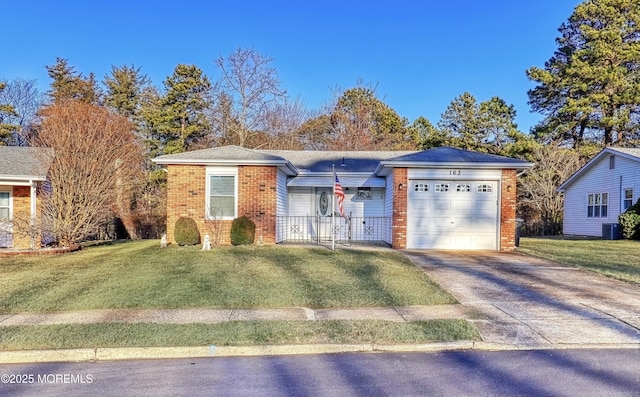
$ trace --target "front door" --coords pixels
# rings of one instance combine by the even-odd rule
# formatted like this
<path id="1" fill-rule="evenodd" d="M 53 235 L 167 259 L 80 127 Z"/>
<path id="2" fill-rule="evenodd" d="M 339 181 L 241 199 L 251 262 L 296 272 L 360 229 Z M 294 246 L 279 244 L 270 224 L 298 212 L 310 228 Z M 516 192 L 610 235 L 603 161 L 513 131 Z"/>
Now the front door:
<path id="1" fill-rule="evenodd" d="M 12 247 L 13 240 L 12 235 L 11 210 L 11 197 L 10 192 L 6 191 L 0 191 L 0 248 Z"/>
<path id="2" fill-rule="evenodd" d="M 318 232 L 320 239 L 324 240 L 331 239 L 332 211 L 332 188 L 316 188 L 316 213 L 318 216 Z"/>

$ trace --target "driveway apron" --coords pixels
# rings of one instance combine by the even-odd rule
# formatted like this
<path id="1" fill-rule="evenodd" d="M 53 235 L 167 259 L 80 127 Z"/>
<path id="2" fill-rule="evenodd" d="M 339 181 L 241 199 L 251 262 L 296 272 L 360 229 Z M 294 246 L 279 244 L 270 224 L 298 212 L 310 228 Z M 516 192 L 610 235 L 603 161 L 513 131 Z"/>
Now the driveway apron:
<path id="1" fill-rule="evenodd" d="M 407 256 L 431 277 L 457 298 L 471 314 L 470 319 L 477 327 L 484 341 L 497 344 L 508 344 L 524 348 L 534 346 L 556 346 L 635 344 L 640 343 L 640 288 L 586 271 L 517 253 L 509 253 L 466 251 L 406 251 Z"/>

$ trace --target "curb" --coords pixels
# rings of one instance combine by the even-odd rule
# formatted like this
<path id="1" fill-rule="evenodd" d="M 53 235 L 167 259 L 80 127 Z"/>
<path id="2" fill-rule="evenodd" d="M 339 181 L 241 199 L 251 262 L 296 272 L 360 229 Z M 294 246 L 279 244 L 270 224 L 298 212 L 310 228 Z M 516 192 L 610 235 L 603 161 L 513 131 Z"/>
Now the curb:
<path id="1" fill-rule="evenodd" d="M 85 362 L 131 360 L 168 359 L 177 359 L 219 357 L 244 357 L 267 356 L 331 354 L 344 353 L 384 353 L 437 352 L 470 350 L 489 351 L 595 349 L 640 349 L 640 344 L 546 344 L 524 345 L 505 344 L 479 341 L 458 341 L 456 342 L 441 342 L 421 344 L 314 344 L 292 345 L 236 346 L 156 347 L 106 348 L 93 348 L 46 350 L 32 350 L 0 352 L 0 364 L 15 364 L 61 362 Z"/>

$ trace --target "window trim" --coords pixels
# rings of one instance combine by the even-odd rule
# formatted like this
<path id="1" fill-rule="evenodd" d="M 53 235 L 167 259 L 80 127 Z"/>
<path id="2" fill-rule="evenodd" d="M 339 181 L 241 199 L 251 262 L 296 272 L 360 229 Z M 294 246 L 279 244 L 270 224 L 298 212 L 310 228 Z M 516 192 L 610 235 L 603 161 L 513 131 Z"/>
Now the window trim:
<path id="1" fill-rule="evenodd" d="M 609 210 L 608 212 L 609 202 L 609 192 L 602 192 L 598 193 L 588 193 L 586 197 L 586 219 L 599 218 L 608 218 Z M 591 200 L 589 199 L 594 198 Z"/>
<path id="2" fill-rule="evenodd" d="M 629 188 L 625 188 L 623 189 L 622 202 L 622 212 L 626 211 L 629 208 L 634 205 L 634 189 L 630 187 Z M 630 198 L 626 198 L 627 192 L 631 192 L 631 196 Z M 628 203 L 629 205 L 626 204 Z"/>
<path id="3" fill-rule="evenodd" d="M 205 174 L 205 220 L 232 220 L 238 217 L 238 171 L 237 167 L 207 167 Z M 224 216 L 220 218 L 216 218 L 211 215 L 209 211 L 210 210 L 211 196 L 211 176 L 230 176 L 234 177 L 234 212 L 233 216 Z"/>
<path id="4" fill-rule="evenodd" d="M 8 193 L 8 198 L 9 200 L 8 207 L 4 207 L 4 206 L 1 208 L 8 208 L 9 216 L 8 221 L 11 222 L 13 217 L 13 195 L 12 188 L 6 188 L 0 187 L 0 192 L 4 193 Z"/>

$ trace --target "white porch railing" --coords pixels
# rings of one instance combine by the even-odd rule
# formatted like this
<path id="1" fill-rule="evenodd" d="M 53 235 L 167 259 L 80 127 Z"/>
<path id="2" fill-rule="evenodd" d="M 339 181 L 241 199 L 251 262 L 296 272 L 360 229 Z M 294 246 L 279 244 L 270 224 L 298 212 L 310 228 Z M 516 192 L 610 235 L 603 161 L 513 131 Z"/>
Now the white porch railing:
<path id="1" fill-rule="evenodd" d="M 385 242 L 389 243 L 391 217 L 337 217 L 333 226 L 331 216 L 278 216 L 277 221 L 277 232 L 278 242 L 295 243 L 308 243 L 317 244 L 332 241 L 332 232 L 335 236 L 335 241 L 342 244 L 350 244 L 354 242 Z"/>

